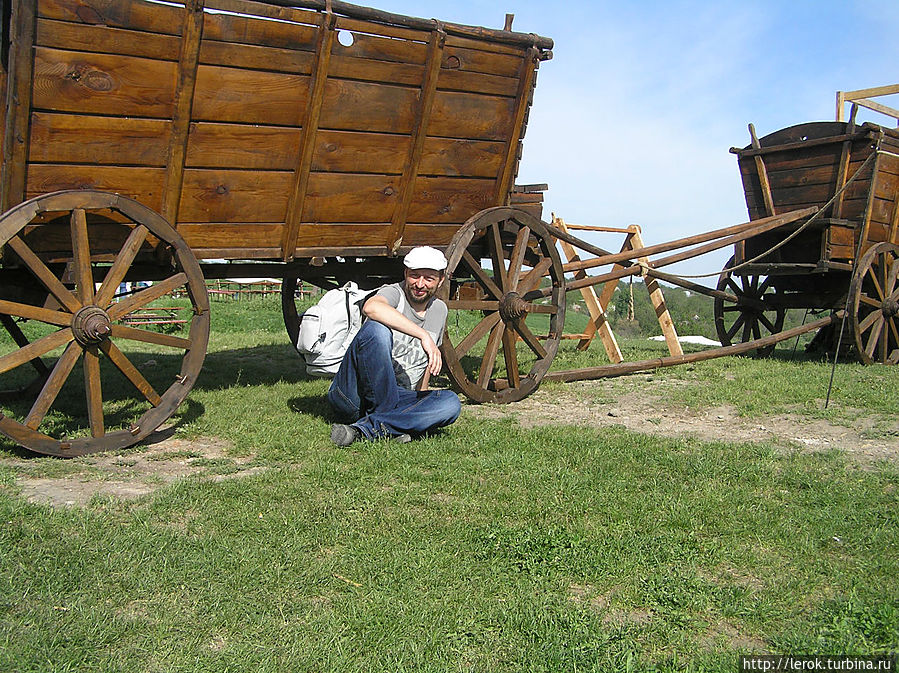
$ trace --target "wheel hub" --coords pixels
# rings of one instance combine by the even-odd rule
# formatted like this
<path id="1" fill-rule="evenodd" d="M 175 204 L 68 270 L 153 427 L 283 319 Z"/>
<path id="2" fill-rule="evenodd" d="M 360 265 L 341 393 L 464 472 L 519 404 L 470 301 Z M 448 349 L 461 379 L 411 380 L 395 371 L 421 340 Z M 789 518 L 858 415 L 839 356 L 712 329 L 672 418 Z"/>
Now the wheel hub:
<path id="1" fill-rule="evenodd" d="M 108 338 L 111 332 L 111 322 L 106 312 L 96 306 L 84 306 L 74 315 L 71 326 L 76 341 L 83 346 L 96 346 Z"/>
<path id="2" fill-rule="evenodd" d="M 527 314 L 527 303 L 515 292 L 510 292 L 505 295 L 500 302 L 499 312 L 504 322 L 513 322 L 518 320 Z"/>
<path id="3" fill-rule="evenodd" d="M 883 302 L 882 309 L 881 308 L 883 315 L 887 318 L 891 318 L 897 316 L 899 313 L 899 300 L 895 299 L 890 299 Z"/>

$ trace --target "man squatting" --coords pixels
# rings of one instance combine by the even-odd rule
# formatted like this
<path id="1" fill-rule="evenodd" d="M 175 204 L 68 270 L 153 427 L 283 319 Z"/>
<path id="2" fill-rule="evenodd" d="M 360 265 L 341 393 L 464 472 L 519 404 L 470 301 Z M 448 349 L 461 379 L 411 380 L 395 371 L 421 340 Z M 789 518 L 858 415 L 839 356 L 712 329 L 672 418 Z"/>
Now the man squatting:
<path id="1" fill-rule="evenodd" d="M 446 304 L 435 296 L 445 279 L 446 259 L 442 252 L 429 246 L 413 248 L 404 258 L 404 282 L 383 286 L 363 303 L 364 323 L 352 342 L 329 389 L 328 399 L 333 408 L 345 423 L 332 424 L 331 439 L 337 446 L 347 446 L 360 439 L 394 438 L 402 442 L 450 424 L 458 418 L 461 408 L 458 396 L 450 390 L 417 390 L 429 375 L 438 375 L 442 365 L 440 347 L 448 312 Z"/>

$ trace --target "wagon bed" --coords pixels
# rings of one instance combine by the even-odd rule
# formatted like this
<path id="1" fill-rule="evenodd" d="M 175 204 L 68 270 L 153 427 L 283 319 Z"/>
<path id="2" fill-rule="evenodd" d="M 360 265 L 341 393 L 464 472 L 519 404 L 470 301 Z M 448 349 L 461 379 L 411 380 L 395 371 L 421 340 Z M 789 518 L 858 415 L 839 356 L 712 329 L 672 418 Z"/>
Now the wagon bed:
<path id="1" fill-rule="evenodd" d="M 480 211 L 514 202 L 539 213 L 541 195 L 531 190 L 512 193 L 539 64 L 551 57 L 552 40 L 537 35 L 498 30 L 407 17 L 331 0 L 188 0 L 178 3 L 143 0 L 21 0 L 4 6 L 2 77 L 6 92 L 0 201 L 0 322 L 20 350 L 0 356 L 0 373 L 36 370 L 37 378 L 25 388 L 36 397 L 30 409 L 20 388 L 0 416 L 0 431 L 31 450 L 67 456 L 130 445 L 145 437 L 176 410 L 200 375 L 209 329 L 208 278 L 264 275 L 283 278 L 282 307 L 288 334 L 295 343 L 298 319 L 293 290 L 299 278 L 327 287 L 353 279 L 373 286 L 401 276 L 401 253 L 418 244 L 446 248 L 462 225 Z M 159 334 L 128 320 L 174 289 L 186 293 L 194 313 L 181 334 Z M 175 378 L 156 380 L 117 344 L 148 344 L 172 354 Z M 108 369 L 123 375 L 146 412 L 135 417 L 114 410 L 133 401 L 109 397 Z M 128 295 L 118 292 L 121 281 L 154 280 L 153 286 Z M 84 383 L 72 383 L 77 362 L 83 362 Z"/>
<path id="2" fill-rule="evenodd" d="M 25 199 L 58 190 L 90 188 L 130 196 L 165 217 L 199 258 L 287 260 L 332 255 L 391 255 L 414 244 L 446 245 L 460 224 L 485 207 L 506 204 L 514 179 L 537 67 L 553 43 L 537 36 L 417 20 L 337 2 L 260 3 L 241 0 L 191 0 L 182 6 L 135 0 L 27 0 L 16 2 L 12 25 L 11 96 L 4 139 L 3 212 Z"/>

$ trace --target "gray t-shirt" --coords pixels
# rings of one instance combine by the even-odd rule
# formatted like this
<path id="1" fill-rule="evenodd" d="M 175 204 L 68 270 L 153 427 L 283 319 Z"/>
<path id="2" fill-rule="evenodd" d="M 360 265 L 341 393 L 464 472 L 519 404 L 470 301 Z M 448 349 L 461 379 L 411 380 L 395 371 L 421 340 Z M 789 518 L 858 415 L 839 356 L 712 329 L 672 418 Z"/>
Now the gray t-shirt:
<path id="1" fill-rule="evenodd" d="M 442 342 L 442 338 L 448 312 L 447 306 L 442 300 L 434 298 L 427 307 L 423 316 L 419 316 L 411 307 L 406 297 L 401 282 L 381 287 L 376 293 L 384 297 L 391 306 L 397 309 L 414 323 L 427 331 L 439 346 Z M 414 389 L 422 378 L 427 367 L 428 359 L 419 339 L 392 329 L 393 339 L 392 360 L 398 384 L 409 389 Z"/>

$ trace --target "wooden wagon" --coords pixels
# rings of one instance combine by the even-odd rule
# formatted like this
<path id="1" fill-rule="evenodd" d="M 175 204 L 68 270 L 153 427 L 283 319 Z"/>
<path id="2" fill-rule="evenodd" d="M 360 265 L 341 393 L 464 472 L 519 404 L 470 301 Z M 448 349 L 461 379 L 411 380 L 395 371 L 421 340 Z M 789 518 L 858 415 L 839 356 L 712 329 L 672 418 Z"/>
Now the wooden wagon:
<path id="1" fill-rule="evenodd" d="M 6 92 L 0 220 L 0 320 L 18 348 L 0 357 L 0 374 L 8 373 L 17 389 L 0 414 L 0 431 L 24 447 L 62 457 L 125 447 L 143 439 L 174 413 L 198 377 L 206 353 L 210 311 L 205 278 L 260 276 L 283 277 L 283 311 L 288 332 L 295 341 L 297 324 L 294 290 L 298 277 L 326 287 L 353 280 L 372 286 L 401 276 L 400 255 L 414 245 L 447 246 L 466 221 L 477 242 L 487 230 L 496 245 L 483 253 L 517 261 L 499 282 L 510 290 L 539 283 L 558 256 L 538 221 L 540 194 L 514 194 L 513 186 L 539 63 L 551 57 L 552 40 L 532 34 L 495 30 L 406 17 L 330 0 L 191 0 L 161 3 L 148 0 L 17 0 L 3 5 L 3 76 Z M 128 318 L 176 289 L 189 296 L 192 315 L 182 334 L 167 334 L 128 323 Z M 169 379 L 153 380 L 154 367 L 128 349 L 145 344 L 163 350 Z M 153 281 L 152 287 L 121 295 L 122 281 Z M 509 300 L 503 311 L 558 311 Z M 525 333 L 532 351 L 548 355 L 540 337 Z M 108 381 L 118 371 L 128 384 L 124 394 Z M 451 372 L 460 372 L 460 357 L 448 356 Z"/>
<path id="2" fill-rule="evenodd" d="M 899 285 L 897 281 L 899 249 L 899 131 L 868 123 L 856 126 L 854 108 L 849 122 L 809 122 L 777 131 L 759 139 L 751 126 L 752 143 L 747 147 L 730 150 L 736 154 L 751 220 L 813 207 L 817 210 L 786 228 L 757 235 L 738 243 L 719 280 L 718 288 L 736 296 L 736 303 L 716 298 L 716 326 L 721 343 L 744 342 L 782 331 L 787 309 L 845 310 L 849 319 L 845 342 L 852 344 L 861 362 L 895 364 L 899 359 Z"/>

